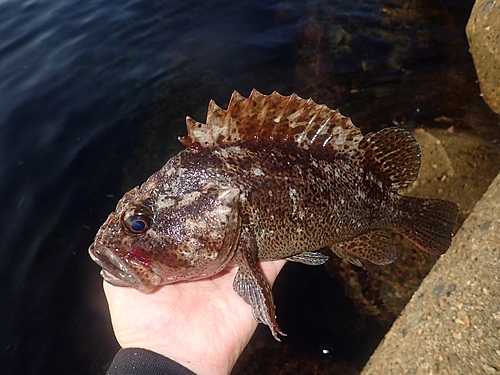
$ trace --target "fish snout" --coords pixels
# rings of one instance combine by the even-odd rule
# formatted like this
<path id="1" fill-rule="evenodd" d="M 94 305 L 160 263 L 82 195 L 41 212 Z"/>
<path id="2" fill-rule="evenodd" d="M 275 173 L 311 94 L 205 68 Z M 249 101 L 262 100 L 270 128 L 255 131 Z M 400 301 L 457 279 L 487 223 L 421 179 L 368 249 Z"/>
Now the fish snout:
<path id="1" fill-rule="evenodd" d="M 148 264 L 128 259 L 126 255 L 121 252 L 116 251 L 104 246 L 98 246 L 94 243 L 89 247 L 89 252 L 91 259 L 102 268 L 101 275 L 105 281 L 115 286 L 119 286 L 132 287 L 142 292 L 148 293 L 155 289 L 161 283 L 161 279 Z"/>

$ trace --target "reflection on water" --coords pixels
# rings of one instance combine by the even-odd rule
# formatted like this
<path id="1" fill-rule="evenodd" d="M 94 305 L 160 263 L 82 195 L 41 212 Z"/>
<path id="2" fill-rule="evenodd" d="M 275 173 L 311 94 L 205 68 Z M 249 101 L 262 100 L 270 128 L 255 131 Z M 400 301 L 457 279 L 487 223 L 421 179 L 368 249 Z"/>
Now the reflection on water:
<path id="1" fill-rule="evenodd" d="M 13 373 L 61 373 L 82 374 L 102 372 L 102 367 L 116 349 L 100 287 L 99 271 L 86 254 L 95 232 L 123 192 L 144 179 L 180 148 L 175 136 L 185 133 L 184 118 L 187 114 L 202 121 L 210 98 L 225 106 L 233 89 L 247 95 L 253 87 L 263 92 L 296 93 L 342 109 L 365 131 L 397 123 L 410 128 L 421 124 L 440 126 L 434 119 L 445 116 L 457 127 L 470 127 L 479 121 L 489 125 L 494 119 L 480 100 L 463 28 L 473 2 L 443 1 L 303 1 L 200 2 L 190 1 L 63 2 L 47 1 L 0 1 L 0 191 L 4 197 L 1 233 L 1 276 L 2 364 Z M 491 134 L 489 128 L 475 128 L 477 132 Z"/>
<path id="2" fill-rule="evenodd" d="M 462 118 L 471 106 L 481 105 L 477 89 L 474 85 L 475 73 L 468 51 L 464 28 L 472 4 L 454 2 L 402 1 L 392 0 L 384 2 L 346 2 L 344 6 L 351 9 L 340 12 L 337 4 L 311 7 L 305 34 L 306 49 L 302 53 L 299 66 L 300 86 L 305 90 L 305 95 L 323 99 L 332 97 L 330 104 L 340 106 L 342 110 L 351 116 L 356 124 L 367 130 L 373 130 L 397 122 L 413 127 L 422 123 L 429 125 L 439 116 Z"/>

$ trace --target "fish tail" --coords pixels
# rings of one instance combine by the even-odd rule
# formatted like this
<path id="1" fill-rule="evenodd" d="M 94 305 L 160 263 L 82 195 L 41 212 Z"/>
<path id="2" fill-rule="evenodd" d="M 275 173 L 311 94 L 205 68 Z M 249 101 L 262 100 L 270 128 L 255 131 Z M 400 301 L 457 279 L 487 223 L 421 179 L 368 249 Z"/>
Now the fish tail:
<path id="1" fill-rule="evenodd" d="M 459 208 L 455 203 L 448 201 L 436 199 L 407 198 L 405 204 L 409 206 L 405 210 L 408 214 L 403 223 L 403 227 L 397 230 L 401 233 L 419 248 L 428 253 L 435 255 L 442 255 L 450 247 L 454 228 L 456 224 L 459 212 Z"/>

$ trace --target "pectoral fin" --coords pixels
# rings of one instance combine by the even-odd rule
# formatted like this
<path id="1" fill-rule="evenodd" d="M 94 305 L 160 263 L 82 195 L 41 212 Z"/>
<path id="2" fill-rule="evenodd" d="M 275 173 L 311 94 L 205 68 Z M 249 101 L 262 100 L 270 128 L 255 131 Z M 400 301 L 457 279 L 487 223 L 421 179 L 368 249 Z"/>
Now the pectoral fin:
<path id="1" fill-rule="evenodd" d="M 278 336 L 278 333 L 283 336 L 287 336 L 280 329 L 277 323 L 276 318 L 274 300 L 271 288 L 264 278 L 259 270 L 252 254 L 256 253 L 255 244 L 251 239 L 245 238 L 240 239 L 240 246 L 235 257 L 235 261 L 239 268 L 233 283 L 234 290 L 251 306 L 254 317 L 257 321 L 266 325 L 269 327 L 273 336 L 277 341 L 281 341 Z"/>
<path id="2" fill-rule="evenodd" d="M 351 263 L 357 266 L 362 266 L 360 258 L 365 259 L 377 265 L 385 265 L 394 262 L 396 255 L 396 251 L 392 235 L 387 230 L 375 230 L 364 233 L 352 240 L 330 246 L 330 249 L 338 256 L 347 260 Z"/>

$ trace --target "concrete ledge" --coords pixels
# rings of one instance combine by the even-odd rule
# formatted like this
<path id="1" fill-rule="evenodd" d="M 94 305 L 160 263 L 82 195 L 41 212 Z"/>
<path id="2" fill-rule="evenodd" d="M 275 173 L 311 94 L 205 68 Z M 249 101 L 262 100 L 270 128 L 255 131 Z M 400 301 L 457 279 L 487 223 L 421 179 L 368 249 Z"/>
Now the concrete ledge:
<path id="1" fill-rule="evenodd" d="M 419 374 L 500 374 L 500 175 L 498 175 L 473 210 L 456 235 L 451 248 L 440 258 L 389 331 L 362 371 L 362 375 Z"/>

